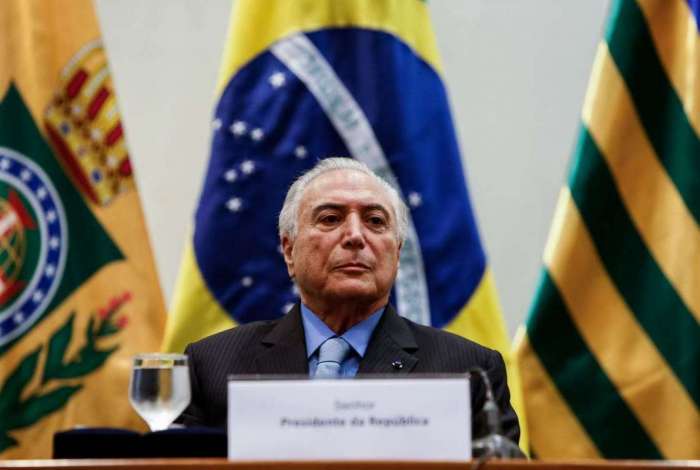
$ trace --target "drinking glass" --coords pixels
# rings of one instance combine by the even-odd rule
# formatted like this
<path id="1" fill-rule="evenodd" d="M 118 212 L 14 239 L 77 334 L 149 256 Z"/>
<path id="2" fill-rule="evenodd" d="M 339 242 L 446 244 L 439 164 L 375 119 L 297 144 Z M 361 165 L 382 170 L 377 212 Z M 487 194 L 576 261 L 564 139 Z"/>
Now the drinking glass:
<path id="1" fill-rule="evenodd" d="M 134 356 L 129 392 L 129 399 L 131 404 L 136 411 L 147 423 L 151 431 L 165 430 L 187 407 L 191 399 L 189 376 L 186 355 L 152 353 L 150 354 L 141 354 Z"/>

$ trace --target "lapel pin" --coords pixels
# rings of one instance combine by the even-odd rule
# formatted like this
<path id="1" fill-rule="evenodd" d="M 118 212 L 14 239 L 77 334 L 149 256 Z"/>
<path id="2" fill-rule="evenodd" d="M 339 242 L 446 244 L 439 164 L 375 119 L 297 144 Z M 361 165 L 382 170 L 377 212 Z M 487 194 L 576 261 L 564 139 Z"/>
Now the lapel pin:
<path id="1" fill-rule="evenodd" d="M 401 360 L 394 360 L 391 365 L 396 370 L 400 370 L 404 368 L 403 364 Z"/>

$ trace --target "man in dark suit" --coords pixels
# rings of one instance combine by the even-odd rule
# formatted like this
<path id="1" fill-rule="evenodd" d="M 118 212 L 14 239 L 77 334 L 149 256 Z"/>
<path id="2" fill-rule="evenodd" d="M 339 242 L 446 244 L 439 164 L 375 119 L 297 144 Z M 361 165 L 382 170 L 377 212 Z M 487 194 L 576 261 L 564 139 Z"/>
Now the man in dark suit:
<path id="1" fill-rule="evenodd" d="M 519 435 L 518 420 L 510 404 L 504 364 L 499 353 L 447 332 L 417 324 L 398 316 L 388 301 L 398 268 L 400 251 L 408 226 L 407 210 L 396 190 L 359 161 L 343 158 L 329 158 L 321 161 L 291 186 L 279 217 L 280 240 L 289 275 L 295 281 L 301 300 L 286 316 L 278 320 L 246 324 L 209 337 L 188 346 L 193 401 L 180 419 L 187 425 L 226 426 L 227 375 L 303 374 L 318 378 L 361 376 L 367 374 L 462 373 L 479 366 L 489 375 L 501 414 L 504 433 L 517 442 Z M 475 413 L 483 408 L 485 387 L 477 377 L 471 380 L 472 409 Z M 477 437 L 486 433 L 485 425 L 476 417 L 472 434 Z"/>

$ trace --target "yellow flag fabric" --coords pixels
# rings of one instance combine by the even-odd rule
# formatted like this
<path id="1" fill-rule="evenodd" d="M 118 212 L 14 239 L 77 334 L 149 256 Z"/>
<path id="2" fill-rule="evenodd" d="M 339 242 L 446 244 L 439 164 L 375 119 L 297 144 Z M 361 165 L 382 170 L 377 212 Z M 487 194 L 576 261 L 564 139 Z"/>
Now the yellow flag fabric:
<path id="1" fill-rule="evenodd" d="M 544 270 L 525 331 L 518 342 L 518 356 L 523 377 L 533 453 L 542 458 L 593 458 L 700 459 L 700 238 L 700 139 L 698 113 L 700 106 L 700 39 L 698 35 L 698 3 L 681 0 L 616 0 L 611 3 L 610 17 L 603 41 L 599 45 L 582 114 L 582 127 L 567 186 L 562 190 L 544 256 Z"/>
<path id="2" fill-rule="evenodd" d="M 77 426 L 107 426 L 146 429 L 128 403 L 128 386 L 132 354 L 160 349 L 165 316 L 163 301 L 128 154 L 115 93 L 91 0 L 3 0 L 0 4 L 0 458 L 49 458 L 53 433 Z"/>
<path id="3" fill-rule="evenodd" d="M 440 60 L 426 3 L 418 0 L 240 0 L 234 3 L 217 92 L 219 99 L 214 118 L 211 157 L 190 243 L 185 252 L 164 341 L 165 350 L 182 351 L 188 343 L 239 323 L 279 317 L 298 299 L 278 250 L 276 219 L 291 181 L 321 158 L 342 154 L 362 161 L 400 190 L 411 210 L 411 227 L 404 247 L 392 300 L 401 315 L 421 323 L 441 327 L 499 350 L 506 359 L 513 404 L 522 422 L 524 417 L 516 365 L 510 360 L 509 343 L 494 284 L 476 228 L 442 78 Z"/>

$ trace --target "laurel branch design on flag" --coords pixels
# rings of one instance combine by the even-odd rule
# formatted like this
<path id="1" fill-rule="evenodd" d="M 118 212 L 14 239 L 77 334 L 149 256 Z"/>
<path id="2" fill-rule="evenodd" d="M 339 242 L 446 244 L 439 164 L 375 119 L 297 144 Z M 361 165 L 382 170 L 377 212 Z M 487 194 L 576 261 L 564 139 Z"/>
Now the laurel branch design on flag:
<path id="1" fill-rule="evenodd" d="M 92 314 L 89 319 L 84 331 L 84 344 L 77 353 L 70 357 L 66 354 L 73 337 L 75 312 L 71 313 L 66 322 L 52 334 L 46 346 L 41 346 L 24 357 L 0 387 L 3 393 L 0 397 L 0 452 L 19 443 L 7 433 L 13 430 L 24 428 L 32 425 L 44 417 L 62 408 L 74 394 L 82 388 L 82 382 L 75 383 L 75 379 L 83 378 L 103 365 L 112 354 L 119 349 L 119 344 L 101 348 L 97 342 L 119 333 L 126 325 L 129 318 L 117 315 L 124 305 L 131 300 L 131 293 L 126 292 L 120 296 L 116 297 L 105 307 Z M 32 380 L 38 373 L 41 378 L 40 385 L 26 397 L 26 392 Z M 40 365 L 40 356 L 46 349 L 46 359 L 42 369 Z"/>

